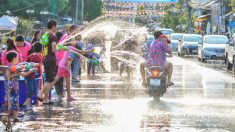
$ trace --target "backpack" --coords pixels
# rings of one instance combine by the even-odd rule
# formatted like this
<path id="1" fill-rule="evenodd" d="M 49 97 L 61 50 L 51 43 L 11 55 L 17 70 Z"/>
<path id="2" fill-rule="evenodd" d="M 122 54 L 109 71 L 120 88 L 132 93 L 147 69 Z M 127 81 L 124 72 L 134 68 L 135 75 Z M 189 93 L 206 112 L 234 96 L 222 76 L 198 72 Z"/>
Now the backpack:
<path id="1" fill-rule="evenodd" d="M 41 40 L 41 42 L 43 46 L 43 51 L 42 54 L 44 58 L 48 53 L 49 37 L 49 33 L 47 32 L 43 34 Z"/>

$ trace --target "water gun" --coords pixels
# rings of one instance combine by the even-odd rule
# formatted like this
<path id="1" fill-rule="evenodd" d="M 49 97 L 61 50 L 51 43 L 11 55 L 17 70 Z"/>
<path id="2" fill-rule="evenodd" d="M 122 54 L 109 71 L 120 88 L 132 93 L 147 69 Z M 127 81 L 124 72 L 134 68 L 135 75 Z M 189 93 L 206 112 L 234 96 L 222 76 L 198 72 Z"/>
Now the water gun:
<path id="1" fill-rule="evenodd" d="M 40 64 L 38 63 L 28 62 L 30 63 L 25 62 L 23 63 L 21 63 L 15 66 L 11 66 L 10 69 L 11 72 L 20 72 L 33 71 L 36 69 L 34 68 L 39 68 L 40 66 Z"/>
<path id="2" fill-rule="evenodd" d="M 68 46 L 64 46 L 60 44 L 58 44 L 57 47 L 58 50 L 62 50 L 69 51 L 69 50 Z"/>

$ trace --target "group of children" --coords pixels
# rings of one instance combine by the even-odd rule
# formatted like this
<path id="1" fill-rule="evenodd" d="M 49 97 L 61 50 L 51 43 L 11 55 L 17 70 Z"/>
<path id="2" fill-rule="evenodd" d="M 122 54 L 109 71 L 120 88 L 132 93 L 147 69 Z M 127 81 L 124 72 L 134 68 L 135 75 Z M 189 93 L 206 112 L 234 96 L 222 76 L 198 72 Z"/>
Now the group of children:
<path id="1" fill-rule="evenodd" d="M 31 102 L 32 97 L 37 93 L 36 83 L 35 78 L 41 78 L 41 82 L 39 88 L 41 89 L 38 93 L 38 101 L 43 102 L 43 104 L 49 104 L 48 97 L 49 89 L 58 83 L 62 85 L 60 88 L 63 88 L 63 82 L 59 81 L 61 79 L 65 80 L 65 85 L 67 92 L 67 102 L 77 100 L 71 96 L 70 88 L 71 70 L 71 65 L 75 57 L 76 59 L 87 58 L 89 60 L 88 65 L 88 74 L 90 74 L 91 70 L 94 75 L 94 65 L 92 61 L 96 60 L 98 56 L 92 52 L 96 46 L 93 44 L 89 44 L 86 49 L 82 48 L 77 48 L 79 42 L 73 39 L 71 39 L 64 44 L 65 48 L 59 48 L 61 42 L 60 39 L 67 39 L 72 36 L 65 34 L 59 36 L 56 28 L 57 24 L 54 20 L 48 21 L 48 46 L 44 46 L 38 39 L 31 45 L 23 36 L 17 36 L 14 41 L 12 38 L 8 38 L 6 42 L 6 48 L 1 54 L 1 64 L 7 66 L 7 68 L 4 73 L 5 81 L 5 110 L 10 113 L 15 121 L 20 121 L 17 117 L 18 112 L 19 108 L 19 76 L 24 77 L 25 83 L 27 87 L 27 98 L 24 104 L 26 106 L 26 110 L 32 109 Z M 14 71 L 10 71 L 12 66 L 19 67 L 22 62 L 36 63 L 40 65 L 38 67 L 34 67 L 30 70 Z M 48 54 L 44 55 L 41 53 L 45 52 L 45 47 L 47 53 Z M 73 75 L 73 81 L 77 79 L 77 77 Z M 77 31 L 75 30 L 70 34 L 73 35 Z M 44 72 L 45 78 L 43 79 L 42 75 Z M 43 71 L 42 66 L 45 66 Z M 73 69 L 76 68 L 74 64 Z M 79 69 L 78 72 L 82 72 Z M 80 42 L 81 38 L 78 39 Z M 77 68 L 80 69 L 80 66 Z M 38 38 L 38 31 L 37 36 Z"/>

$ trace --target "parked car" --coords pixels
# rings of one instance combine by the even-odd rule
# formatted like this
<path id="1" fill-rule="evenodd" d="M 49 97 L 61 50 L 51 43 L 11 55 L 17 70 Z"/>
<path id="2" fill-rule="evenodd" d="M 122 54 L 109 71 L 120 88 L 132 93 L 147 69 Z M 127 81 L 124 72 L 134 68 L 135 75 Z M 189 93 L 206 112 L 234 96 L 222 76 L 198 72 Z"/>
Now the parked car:
<path id="1" fill-rule="evenodd" d="M 161 28 L 158 30 L 161 31 L 161 32 L 169 37 L 171 37 L 169 36 L 175 32 L 171 29 Z"/>
<path id="2" fill-rule="evenodd" d="M 181 57 L 185 55 L 197 55 L 198 51 L 198 44 L 202 42 L 202 36 L 197 34 L 184 34 L 183 37 L 183 39 L 179 41 L 178 50 L 178 56 L 182 56 Z"/>
<path id="3" fill-rule="evenodd" d="M 199 44 L 198 51 L 198 60 L 201 61 L 205 61 L 209 59 L 218 60 L 224 60 L 225 58 L 225 47 L 228 43 L 229 41 L 227 37 L 228 36 L 220 35 L 205 35 L 203 39 L 203 42 Z"/>
<path id="4" fill-rule="evenodd" d="M 181 33 L 174 33 L 170 35 L 171 43 L 171 45 L 170 45 L 173 51 L 176 52 L 178 51 L 178 48 L 179 40 L 182 40 L 183 38 L 183 34 Z"/>
<path id="5" fill-rule="evenodd" d="M 233 70 L 232 71 L 235 76 L 235 42 L 230 42 L 228 46 L 227 44 L 225 47 L 225 61 L 227 65 L 227 69 L 229 70 Z"/>

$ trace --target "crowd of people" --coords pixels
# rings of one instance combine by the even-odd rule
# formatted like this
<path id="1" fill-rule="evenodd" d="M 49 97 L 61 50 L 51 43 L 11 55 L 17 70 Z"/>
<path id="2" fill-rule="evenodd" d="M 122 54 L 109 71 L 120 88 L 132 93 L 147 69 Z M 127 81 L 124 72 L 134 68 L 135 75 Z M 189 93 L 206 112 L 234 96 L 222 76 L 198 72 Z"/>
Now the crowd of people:
<path id="1" fill-rule="evenodd" d="M 95 68 L 99 63 L 100 54 L 95 52 L 96 45 L 90 42 L 86 44 L 82 42 L 82 35 L 75 35 L 80 29 L 75 25 L 71 25 L 69 33 L 65 33 L 58 31 L 57 26 L 57 22 L 54 20 L 50 20 L 47 25 L 47 32 L 35 31 L 33 37 L 31 37 L 31 32 L 27 32 L 24 36 L 22 35 L 15 36 L 15 32 L 6 38 L 0 40 L 1 45 L 2 43 L 1 60 L 1 65 L 8 67 L 4 72 L 5 84 L 4 82 L 5 90 L 5 98 L 4 111 L 11 112 L 15 122 L 19 121 L 17 115 L 19 108 L 19 76 L 24 77 L 25 83 L 27 87 L 27 98 L 24 104 L 26 110 L 32 110 L 31 99 L 37 91 L 35 78 L 39 78 L 41 79 L 39 87 L 39 91 L 37 95 L 37 99 L 40 105 L 45 105 L 53 103 L 49 98 L 49 93 L 51 88 L 55 87 L 58 97 L 61 98 L 63 97 L 64 81 L 67 94 L 66 102 L 71 102 L 76 100 L 71 94 L 70 88 L 71 86 L 70 82 L 80 82 L 81 76 L 81 65 L 83 60 L 87 61 L 87 72 L 89 76 L 95 75 Z M 21 67 L 21 64 L 25 64 L 27 62 L 33 64 L 40 64 L 36 67 L 33 67 L 29 70 L 11 71 L 12 67 Z M 45 39 L 45 34 L 49 34 L 47 39 L 48 43 L 46 46 L 42 41 Z M 61 46 L 64 48 L 59 48 Z M 63 45 L 60 43 L 64 43 Z M 103 72 L 107 72 L 106 70 Z"/>

